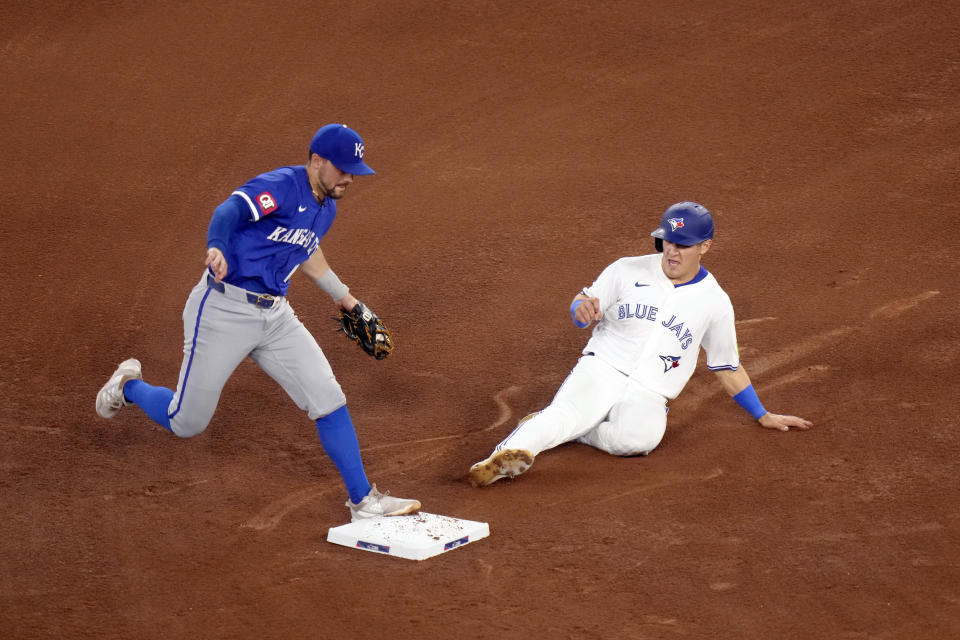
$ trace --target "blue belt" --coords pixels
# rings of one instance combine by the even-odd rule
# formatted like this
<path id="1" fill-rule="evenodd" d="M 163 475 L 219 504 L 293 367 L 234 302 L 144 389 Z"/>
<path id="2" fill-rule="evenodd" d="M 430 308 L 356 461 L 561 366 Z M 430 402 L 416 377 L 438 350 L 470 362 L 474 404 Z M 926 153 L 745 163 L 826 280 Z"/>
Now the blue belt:
<path id="1" fill-rule="evenodd" d="M 260 308 L 271 309 L 280 301 L 281 297 L 267 294 L 255 294 L 241 289 L 246 295 L 246 301 Z M 207 286 L 221 293 L 226 293 L 226 285 L 222 282 L 216 282 L 214 276 L 207 274 Z"/>

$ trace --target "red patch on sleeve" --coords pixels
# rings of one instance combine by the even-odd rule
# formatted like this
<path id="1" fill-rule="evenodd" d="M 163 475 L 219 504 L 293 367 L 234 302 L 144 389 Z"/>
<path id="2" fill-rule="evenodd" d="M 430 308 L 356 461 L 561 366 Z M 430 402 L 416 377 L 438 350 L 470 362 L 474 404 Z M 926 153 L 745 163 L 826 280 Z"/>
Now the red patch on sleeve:
<path id="1" fill-rule="evenodd" d="M 273 196 L 268 192 L 264 192 L 256 196 L 256 201 L 261 210 L 263 215 L 268 215 L 277 209 L 277 205 Z"/>

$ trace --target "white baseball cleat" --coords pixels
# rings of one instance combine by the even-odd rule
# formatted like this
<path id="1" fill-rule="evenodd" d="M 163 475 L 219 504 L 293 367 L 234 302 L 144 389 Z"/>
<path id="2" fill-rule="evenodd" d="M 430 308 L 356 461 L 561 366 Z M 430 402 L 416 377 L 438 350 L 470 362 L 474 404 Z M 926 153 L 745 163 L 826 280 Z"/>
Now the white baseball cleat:
<path id="1" fill-rule="evenodd" d="M 142 367 L 139 361 L 131 358 L 121 363 L 104 386 L 99 390 L 96 400 L 96 411 L 101 418 L 112 418 L 122 408 L 130 404 L 124 397 L 123 386 L 127 381 L 135 379 L 142 379 Z"/>
<path id="2" fill-rule="evenodd" d="M 505 449 L 493 453 L 490 457 L 473 465 L 470 470 L 468 476 L 471 483 L 474 487 L 487 486 L 498 480 L 506 477 L 513 478 L 527 471 L 534 462 L 534 455 L 524 449 Z"/>
<path id="3" fill-rule="evenodd" d="M 409 514 L 417 511 L 421 508 L 421 504 L 418 500 L 392 497 L 389 492 L 383 493 L 379 492 L 374 484 L 367 496 L 362 499 L 357 505 L 348 500 L 345 505 L 351 510 L 351 521 L 355 522 L 366 519 L 384 516 L 395 516 Z"/>

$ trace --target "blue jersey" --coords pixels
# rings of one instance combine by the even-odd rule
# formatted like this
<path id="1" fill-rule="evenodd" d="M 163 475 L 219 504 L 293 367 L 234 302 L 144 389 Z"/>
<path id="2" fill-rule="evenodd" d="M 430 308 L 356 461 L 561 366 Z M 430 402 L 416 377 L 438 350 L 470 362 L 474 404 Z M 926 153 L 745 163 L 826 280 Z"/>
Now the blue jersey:
<path id="1" fill-rule="evenodd" d="M 304 165 L 279 168 L 255 177 L 232 193 L 231 197 L 239 197 L 245 202 L 250 214 L 231 234 L 225 253 L 229 269 L 224 281 L 250 291 L 275 295 L 286 295 L 290 278 L 299 266 L 318 250 L 321 238 L 329 229 L 336 215 L 336 201 L 326 197 L 321 205 L 314 197 Z"/>

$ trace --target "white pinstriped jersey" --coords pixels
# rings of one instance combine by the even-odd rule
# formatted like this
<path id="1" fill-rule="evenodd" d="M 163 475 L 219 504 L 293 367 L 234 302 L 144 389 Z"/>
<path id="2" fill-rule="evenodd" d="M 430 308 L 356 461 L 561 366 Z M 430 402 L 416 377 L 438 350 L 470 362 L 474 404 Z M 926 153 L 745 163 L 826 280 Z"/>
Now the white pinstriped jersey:
<path id="1" fill-rule="evenodd" d="M 714 277 L 702 267 L 696 277 L 690 282 L 677 286 L 670 282 L 661 267 L 661 253 L 646 256 L 621 258 L 607 267 L 593 284 L 583 290 L 584 295 L 599 298 L 603 317 L 595 326 L 583 353 L 592 353 L 649 389 L 669 399 L 676 398 L 694 372 L 701 345 L 706 353 L 706 362 L 709 370 L 736 369 L 740 366 L 732 304 Z"/>

